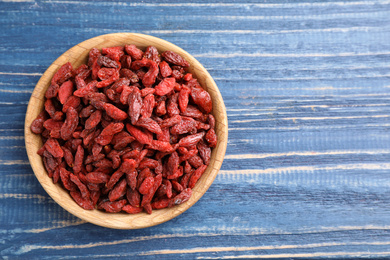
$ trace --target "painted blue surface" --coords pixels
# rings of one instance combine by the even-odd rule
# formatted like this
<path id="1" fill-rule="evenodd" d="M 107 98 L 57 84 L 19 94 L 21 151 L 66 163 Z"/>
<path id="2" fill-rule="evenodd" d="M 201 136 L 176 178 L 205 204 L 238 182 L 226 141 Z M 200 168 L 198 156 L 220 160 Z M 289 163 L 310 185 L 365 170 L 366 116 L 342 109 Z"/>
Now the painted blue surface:
<path id="1" fill-rule="evenodd" d="M 331 258 L 390 257 L 390 91 L 390 1 L 276 1 L 182 1 L 178 3 L 167 1 L 58 1 L 0 1 L 0 259 L 88 259 L 93 257 L 99 259 L 137 258 L 141 259 L 268 258 Z M 85 222 L 71 215 L 51 200 L 33 175 L 25 150 L 23 133 L 25 110 L 35 85 L 44 71 L 59 55 L 78 43 L 95 36 L 115 32 L 131 32 L 144 33 L 165 39 L 181 47 L 193 55 L 207 68 L 219 87 L 227 108 L 229 123 L 229 139 L 227 152 L 221 171 L 207 193 L 192 208 L 173 220 L 151 228 L 127 231 L 106 229 Z"/>

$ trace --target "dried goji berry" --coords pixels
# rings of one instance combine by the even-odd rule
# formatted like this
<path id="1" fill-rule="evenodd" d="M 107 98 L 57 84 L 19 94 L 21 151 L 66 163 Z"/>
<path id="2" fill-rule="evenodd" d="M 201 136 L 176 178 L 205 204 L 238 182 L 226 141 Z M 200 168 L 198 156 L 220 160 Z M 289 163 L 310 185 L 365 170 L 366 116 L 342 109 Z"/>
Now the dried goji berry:
<path id="1" fill-rule="evenodd" d="M 110 190 L 114 187 L 114 186 L 119 180 L 123 175 L 125 173 L 120 169 L 118 170 L 112 174 L 109 180 L 106 185 L 107 189 Z"/>
<path id="2" fill-rule="evenodd" d="M 184 74 L 178 70 L 174 69 L 172 72 L 172 74 L 173 78 L 174 78 L 178 81 L 180 81 L 184 76 Z"/>
<path id="3" fill-rule="evenodd" d="M 208 165 L 202 165 L 193 172 L 190 178 L 188 185 L 188 187 L 192 189 L 195 185 L 198 180 L 204 172 L 206 170 L 207 166 Z"/>
<path id="4" fill-rule="evenodd" d="M 152 140 L 151 144 L 146 147 L 149 149 L 151 149 L 163 152 L 168 152 L 168 153 L 173 151 L 174 150 L 172 146 L 169 142 L 170 141 L 166 141 Z"/>
<path id="5" fill-rule="evenodd" d="M 137 122 L 139 118 L 141 113 L 142 103 L 142 99 L 140 90 L 138 88 L 134 88 L 130 95 L 129 96 L 128 100 L 129 108 L 128 113 L 130 117 L 131 121 L 131 122 L 133 125 Z"/>
<path id="6" fill-rule="evenodd" d="M 145 210 L 147 214 L 152 214 L 152 207 L 150 201 L 148 204 L 147 202 L 144 206 L 143 204 L 143 209 Z"/>
<path id="7" fill-rule="evenodd" d="M 158 64 L 159 64 L 161 60 L 159 54 L 159 53 L 156 47 L 152 46 L 148 46 L 146 49 L 144 54 L 143 57 L 148 59 L 152 60 Z"/>
<path id="8" fill-rule="evenodd" d="M 176 169 L 174 173 L 167 176 L 167 179 L 171 180 L 176 179 L 182 176 L 184 172 L 183 170 L 183 166 L 181 166 L 177 169 Z"/>
<path id="9" fill-rule="evenodd" d="M 70 180 L 70 176 L 71 172 L 67 171 L 65 168 L 61 167 L 60 170 L 60 178 L 63 185 L 65 189 L 70 190 L 68 191 L 76 190 L 76 187 L 74 183 Z"/>
<path id="10" fill-rule="evenodd" d="M 186 161 L 197 154 L 198 152 L 199 151 L 195 148 L 196 149 L 192 149 L 190 150 L 185 154 L 181 156 L 180 157 L 180 162 Z"/>
<path id="11" fill-rule="evenodd" d="M 153 202 L 151 205 L 153 209 L 160 209 L 167 208 L 169 204 L 170 200 L 171 199 L 165 198 L 164 198 Z"/>
<path id="12" fill-rule="evenodd" d="M 156 93 L 155 92 L 155 88 L 148 87 L 146 88 L 141 89 L 141 96 L 144 97 L 148 95 Z"/>
<path id="13" fill-rule="evenodd" d="M 143 52 L 134 45 L 130 44 L 132 45 L 125 45 L 125 49 L 126 53 L 130 55 L 134 60 L 138 60 L 142 59 L 143 55 Z"/>
<path id="14" fill-rule="evenodd" d="M 123 55 L 120 59 L 121 64 L 121 68 L 124 68 L 129 69 L 131 67 L 131 63 L 132 61 L 131 56 L 127 55 Z"/>
<path id="15" fill-rule="evenodd" d="M 205 165 L 209 165 L 210 160 L 211 156 L 211 151 L 210 147 L 209 147 L 202 141 L 201 141 L 197 144 L 197 148 L 199 152 L 200 157 L 201 157 Z"/>
<path id="16" fill-rule="evenodd" d="M 180 110 L 182 113 L 186 111 L 188 104 L 189 100 L 189 96 L 191 92 L 191 90 L 187 87 L 182 87 L 179 93 L 178 102 Z"/>
<path id="17" fill-rule="evenodd" d="M 58 93 L 58 99 L 62 105 L 63 104 L 64 104 L 68 98 L 72 95 L 73 91 L 73 82 L 69 80 L 65 82 L 60 86 Z"/>
<path id="18" fill-rule="evenodd" d="M 120 150 L 124 149 L 127 145 L 135 140 L 135 138 L 133 137 L 128 133 L 124 131 L 123 131 L 114 135 L 113 140 L 112 138 L 111 144 L 113 144 L 115 150 Z"/>
<path id="19" fill-rule="evenodd" d="M 47 119 L 47 115 L 45 111 L 42 111 L 38 116 L 31 124 L 30 128 L 33 133 L 37 134 L 41 134 L 44 130 L 44 123 Z"/>
<path id="20" fill-rule="evenodd" d="M 69 108 L 71 107 L 75 109 L 75 110 L 79 110 L 78 109 L 80 105 L 81 101 L 79 97 L 73 95 L 68 98 L 63 106 L 62 111 L 64 113 L 66 113 Z"/>
<path id="21" fill-rule="evenodd" d="M 98 208 L 101 209 L 103 209 L 108 212 L 112 213 L 116 213 L 121 211 L 122 209 L 127 203 L 126 199 L 121 199 L 123 200 L 113 201 L 114 202 L 108 201 L 102 201 L 98 204 Z"/>
<path id="22" fill-rule="evenodd" d="M 120 76 L 128 80 L 129 80 L 129 84 L 130 82 L 134 84 L 135 83 L 139 82 L 139 78 L 137 74 L 131 70 L 126 68 L 120 70 Z"/>
<path id="23" fill-rule="evenodd" d="M 164 78 L 155 88 L 155 94 L 161 96 L 163 96 L 169 93 L 173 90 L 174 87 L 176 82 L 174 78 Z"/>
<path id="24" fill-rule="evenodd" d="M 113 74 L 111 76 L 104 80 L 97 83 L 96 86 L 97 88 L 101 88 L 106 87 L 110 85 L 115 82 L 115 81 L 119 79 L 119 71 L 117 70 L 115 70 Z"/>
<path id="25" fill-rule="evenodd" d="M 191 117 L 197 119 L 201 118 L 203 115 L 203 114 L 200 110 L 195 107 L 191 105 L 188 105 L 186 110 L 180 114 L 183 116 Z"/>
<path id="26" fill-rule="evenodd" d="M 146 168 L 153 169 L 155 169 L 158 165 L 158 161 L 153 159 L 148 158 L 144 158 L 140 163 L 138 167 L 138 170 L 142 170 L 141 171 Z"/>
<path id="27" fill-rule="evenodd" d="M 141 118 L 137 121 L 136 125 L 138 126 L 146 129 L 153 133 L 159 134 L 163 133 L 162 132 L 160 125 L 156 122 L 150 118 Z"/>
<path id="28" fill-rule="evenodd" d="M 178 192 L 180 192 L 184 190 L 183 186 L 178 182 L 174 180 L 171 181 L 172 187 L 172 188 Z"/>
<path id="29" fill-rule="evenodd" d="M 93 165 L 94 166 L 97 168 L 113 168 L 113 164 L 112 161 L 111 161 L 106 158 L 104 158 L 100 160 L 94 162 Z"/>
<path id="30" fill-rule="evenodd" d="M 136 140 L 142 144 L 151 144 L 152 140 L 146 133 L 142 131 L 138 128 L 129 124 L 126 124 L 126 128 L 128 131 Z"/>
<path id="31" fill-rule="evenodd" d="M 56 84 L 51 84 L 48 88 L 45 93 L 45 98 L 49 99 L 52 98 L 56 97 L 58 94 L 59 88 L 60 88 L 58 84 L 54 83 Z"/>
<path id="32" fill-rule="evenodd" d="M 135 207 L 131 205 L 126 205 L 121 209 L 124 211 L 130 214 L 135 214 L 139 213 L 143 211 L 143 208 L 139 207 Z"/>
<path id="33" fill-rule="evenodd" d="M 155 104 L 155 99 L 153 94 L 148 94 L 143 100 L 143 102 L 140 113 L 143 118 L 148 118 L 152 116 L 153 111 Z"/>
<path id="34" fill-rule="evenodd" d="M 205 138 L 208 143 L 210 147 L 216 147 L 217 143 L 217 136 L 214 130 L 215 129 L 210 129 L 205 136 Z"/>
<path id="35" fill-rule="evenodd" d="M 203 160 L 199 157 L 201 156 L 195 155 L 188 159 L 188 161 L 195 169 L 200 167 L 203 163 Z"/>
<path id="36" fill-rule="evenodd" d="M 115 201 L 119 199 L 125 195 L 126 193 L 126 188 L 127 186 L 126 179 L 122 179 L 119 183 L 115 185 L 115 186 L 109 193 L 108 197 L 110 201 Z"/>
<path id="37" fill-rule="evenodd" d="M 166 61 L 173 64 L 185 67 L 189 67 L 190 66 L 189 63 L 178 54 L 172 51 L 166 51 L 161 54 L 161 55 L 164 59 Z"/>
<path id="38" fill-rule="evenodd" d="M 192 189 L 190 188 L 186 188 L 176 196 L 169 201 L 168 207 L 173 207 L 171 206 L 179 205 L 189 200 L 192 194 Z"/>
<path id="39" fill-rule="evenodd" d="M 77 176 L 71 173 L 70 174 L 70 180 L 79 188 L 81 195 L 83 199 L 90 199 L 90 192 L 86 186 L 87 185 L 83 184 Z"/>
<path id="40" fill-rule="evenodd" d="M 50 138 L 46 141 L 45 146 L 46 150 L 54 157 L 57 158 L 62 158 L 64 155 L 64 153 L 62 149 L 57 140 L 57 139 Z"/>
<path id="41" fill-rule="evenodd" d="M 184 134 L 190 132 L 195 129 L 197 125 L 195 120 L 191 118 L 187 117 L 182 117 L 181 122 L 171 127 L 170 132 L 173 134 Z"/>
<path id="42" fill-rule="evenodd" d="M 182 146 L 187 147 L 195 145 L 202 139 L 205 134 L 204 132 L 200 132 L 192 135 L 189 135 L 181 139 L 180 138 L 179 145 Z"/>
<path id="43" fill-rule="evenodd" d="M 59 69 L 54 75 L 51 81 L 52 86 L 53 85 L 56 84 L 60 85 L 64 82 L 71 78 L 73 75 L 73 68 L 70 62 L 67 62 L 59 68 Z"/>
<path id="44" fill-rule="evenodd" d="M 117 62 L 106 56 L 100 55 L 97 60 L 97 64 L 101 67 L 103 66 L 109 68 L 119 68 L 119 66 Z M 101 75 L 100 77 L 99 74 L 100 70 L 98 73 L 98 77 L 102 79 Z M 107 79 L 109 77 L 104 77 L 104 79 Z"/>
<path id="45" fill-rule="evenodd" d="M 210 126 L 211 129 L 214 129 L 215 127 L 215 119 L 213 115 L 211 114 L 209 114 L 208 117 L 208 122 Z"/>
<path id="46" fill-rule="evenodd" d="M 78 173 L 81 172 L 82 167 L 83 163 L 84 157 L 85 152 L 83 147 L 80 145 L 78 145 L 76 153 L 74 159 L 74 164 L 73 169 L 74 173 Z"/>
<path id="47" fill-rule="evenodd" d="M 97 172 L 89 172 L 86 176 L 87 181 L 91 183 L 97 183 L 95 184 L 103 183 L 107 183 L 109 181 L 110 177 L 109 175 L 102 172 L 101 172 L 95 171 Z"/>
<path id="48" fill-rule="evenodd" d="M 119 101 L 124 105 L 128 104 L 128 100 L 130 95 L 132 92 L 134 88 L 132 87 L 127 86 L 123 86 Z"/>
<path id="49" fill-rule="evenodd" d="M 160 127 L 162 128 L 166 128 L 171 127 L 181 122 L 181 118 L 182 119 L 180 115 L 175 115 L 171 117 L 166 119 L 160 123 Z"/>
<path id="50" fill-rule="evenodd" d="M 73 94 L 74 96 L 81 97 L 86 97 L 88 94 L 97 92 L 97 90 L 96 86 L 98 82 L 94 80 L 90 82 L 87 85 L 76 90 Z"/>
<path id="51" fill-rule="evenodd" d="M 70 194 L 71 196 L 78 205 L 84 209 L 89 210 L 93 210 L 94 208 L 93 202 L 89 199 L 84 199 L 79 191 L 70 191 Z"/>
<path id="52" fill-rule="evenodd" d="M 66 163 L 69 167 L 73 167 L 73 160 L 74 160 L 72 152 L 66 147 L 63 146 L 62 149 L 64 152 L 64 159 Z"/>
<path id="53" fill-rule="evenodd" d="M 102 54 L 105 55 L 113 60 L 119 61 L 124 54 L 124 47 L 122 46 L 115 46 L 117 47 L 112 47 L 102 48 Z"/>
<path id="54" fill-rule="evenodd" d="M 100 190 L 92 191 L 91 189 L 91 195 L 90 195 L 91 197 L 92 205 L 96 205 L 101 195 L 101 191 L 99 186 L 98 188 Z"/>
<path id="55" fill-rule="evenodd" d="M 89 76 L 90 70 L 88 66 L 89 65 L 83 64 L 81 64 L 78 68 L 74 70 L 74 75 L 77 76 L 82 77 L 84 79 Z"/>
<path id="56" fill-rule="evenodd" d="M 69 107 L 69 108 L 66 113 L 66 118 L 64 123 L 61 128 L 61 138 L 64 140 L 66 140 L 70 139 L 78 124 L 79 120 L 78 113 L 73 107 Z"/>
<path id="57" fill-rule="evenodd" d="M 87 65 L 90 67 L 92 66 L 94 61 L 96 61 L 99 56 L 101 55 L 100 51 L 96 48 L 92 48 L 89 52 L 88 61 Z"/>
<path id="58" fill-rule="evenodd" d="M 116 120 L 122 121 L 126 119 L 127 117 L 127 113 L 121 110 L 115 106 L 111 104 L 107 103 L 105 103 L 104 106 L 105 112 L 106 110 L 107 115 Z"/>
<path id="59" fill-rule="evenodd" d="M 167 112 L 170 117 L 180 114 L 180 111 L 178 107 L 178 99 L 179 93 L 175 93 L 168 99 L 167 106 Z"/>
<path id="60" fill-rule="evenodd" d="M 171 76 L 172 72 L 172 70 L 169 65 L 166 61 L 161 61 L 159 65 L 160 71 L 161 76 L 164 78 Z"/>
<path id="61" fill-rule="evenodd" d="M 92 113 L 88 119 L 86 120 L 85 125 L 85 129 L 91 129 L 95 127 L 99 124 L 101 120 L 102 114 L 101 110 L 96 110 L 96 111 Z"/>
<path id="62" fill-rule="evenodd" d="M 157 63 L 151 60 L 148 62 L 148 66 L 149 68 L 146 74 L 143 76 L 142 81 L 142 82 L 145 87 L 149 87 L 153 85 L 155 83 L 159 70 Z"/>
<path id="63" fill-rule="evenodd" d="M 143 207 L 148 204 L 150 204 L 151 201 L 155 193 L 161 184 L 162 182 L 162 175 L 160 174 L 158 174 L 155 178 L 153 187 L 150 189 L 148 193 L 144 195 L 141 202 L 141 206 Z"/>
<path id="64" fill-rule="evenodd" d="M 209 93 L 200 87 L 192 87 L 191 92 L 191 96 L 194 103 L 198 105 L 204 112 L 209 113 L 211 112 L 212 108 L 212 101 Z"/>
<path id="65" fill-rule="evenodd" d="M 164 100 L 163 100 L 159 102 L 156 107 L 156 114 L 159 116 L 165 115 L 167 111 L 166 110 L 166 105 Z"/>
<path id="66" fill-rule="evenodd" d="M 95 141 L 99 144 L 103 146 L 109 144 L 115 134 L 121 132 L 124 126 L 123 123 L 110 123 L 109 125 L 105 127 L 98 137 L 97 137 Z"/>
<path id="67" fill-rule="evenodd" d="M 175 173 L 179 166 L 179 156 L 175 150 L 170 156 L 167 162 L 167 165 L 168 175 L 170 175 Z"/>
<path id="68" fill-rule="evenodd" d="M 138 174 L 136 170 L 131 170 L 133 171 L 126 172 L 126 180 L 129 186 L 132 190 L 135 190 L 137 185 L 137 176 Z M 130 203 L 130 200 L 129 201 Z"/>
<path id="69" fill-rule="evenodd" d="M 154 183 L 154 179 L 151 175 L 150 177 L 146 177 L 143 181 L 139 188 L 140 189 L 138 189 L 141 194 L 147 194 L 152 187 L 153 187 Z"/>

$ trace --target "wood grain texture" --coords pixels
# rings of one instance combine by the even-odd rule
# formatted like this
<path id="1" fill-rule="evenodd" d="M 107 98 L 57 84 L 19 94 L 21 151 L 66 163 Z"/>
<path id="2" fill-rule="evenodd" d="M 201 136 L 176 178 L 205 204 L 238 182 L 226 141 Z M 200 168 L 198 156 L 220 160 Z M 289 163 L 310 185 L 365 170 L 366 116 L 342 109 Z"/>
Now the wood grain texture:
<path id="1" fill-rule="evenodd" d="M 61 1 L 0 1 L 0 149 L 0 259 L 90 259 L 156 259 L 307 258 L 389 258 L 390 226 L 390 167 L 389 163 L 390 143 L 390 92 L 390 2 L 382 0 L 322 1 L 259 0 L 206 2 L 202 1 Z M 173 220 L 154 227 L 130 231 L 105 229 L 85 222 L 59 207 L 41 187 L 28 163 L 24 147 L 24 119 L 29 98 L 38 80 L 54 60 L 77 43 L 102 34 L 116 32 L 133 32 L 153 35 L 178 45 L 202 63 L 217 83 L 225 103 L 229 122 L 229 139 L 225 158 L 220 172 L 207 192 L 195 205 Z"/>

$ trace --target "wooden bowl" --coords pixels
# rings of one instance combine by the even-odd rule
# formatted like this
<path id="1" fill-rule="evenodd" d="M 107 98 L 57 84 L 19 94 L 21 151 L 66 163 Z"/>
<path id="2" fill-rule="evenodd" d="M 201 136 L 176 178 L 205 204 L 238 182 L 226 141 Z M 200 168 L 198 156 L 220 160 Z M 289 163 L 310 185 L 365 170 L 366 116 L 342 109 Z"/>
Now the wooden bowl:
<path id="1" fill-rule="evenodd" d="M 135 229 L 153 226 L 167 221 L 179 215 L 196 203 L 209 188 L 216 176 L 222 164 L 226 150 L 228 134 L 228 128 L 226 110 L 222 97 L 215 82 L 207 71 L 194 57 L 175 45 L 164 40 L 154 37 L 146 35 L 131 33 L 117 33 L 99 36 L 85 41 L 75 46 L 67 51 L 52 63 L 40 79 L 33 92 L 28 105 L 25 121 L 25 140 L 26 148 L 30 163 L 35 174 L 38 180 L 46 191 L 59 205 L 72 214 L 84 220 L 94 224 L 110 228 L 121 229 Z M 153 45 L 161 52 L 169 50 L 179 53 L 183 57 L 190 63 L 189 71 L 197 78 L 202 87 L 210 93 L 213 103 L 213 109 L 212 113 L 216 120 L 216 125 L 215 129 L 218 137 L 218 142 L 217 147 L 213 149 L 209 166 L 194 188 L 192 196 L 189 201 L 180 205 L 167 209 L 153 210 L 153 213 L 149 215 L 143 212 L 138 214 L 132 215 L 125 213 L 108 213 L 98 210 L 84 210 L 75 203 L 67 191 L 58 184 L 53 184 L 52 178 L 49 178 L 43 164 L 42 159 L 37 153 L 38 150 L 43 144 L 40 136 L 32 133 L 30 129 L 31 123 L 43 109 L 45 100 L 44 95 L 46 90 L 49 86 L 51 79 L 54 74 L 64 63 L 69 62 L 76 68 L 87 61 L 89 50 L 94 47 L 100 49 L 104 47 L 123 46 L 126 44 L 134 44 L 139 48 L 144 49 L 148 46 Z"/>

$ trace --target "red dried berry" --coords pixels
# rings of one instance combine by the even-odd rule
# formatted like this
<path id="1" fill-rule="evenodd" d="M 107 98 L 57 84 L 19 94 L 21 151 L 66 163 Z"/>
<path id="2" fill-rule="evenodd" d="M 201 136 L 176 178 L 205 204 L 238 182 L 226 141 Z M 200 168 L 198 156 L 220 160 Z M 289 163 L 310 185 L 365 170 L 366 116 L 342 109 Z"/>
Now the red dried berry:
<path id="1" fill-rule="evenodd" d="M 115 201 L 119 199 L 125 195 L 126 193 L 126 188 L 127 186 L 126 179 L 122 179 L 119 183 L 115 185 L 115 186 L 109 193 L 108 197 L 110 201 Z"/>
<path id="2" fill-rule="evenodd" d="M 163 96 L 171 92 L 173 89 L 176 83 L 175 78 L 164 78 L 155 88 L 155 94 L 161 96 Z"/>
<path id="3" fill-rule="evenodd" d="M 96 111 L 92 113 L 88 119 L 86 120 L 85 125 L 85 129 L 92 129 L 96 127 L 100 122 L 102 117 L 102 113 L 101 110 L 96 110 Z"/>
<path id="4" fill-rule="evenodd" d="M 30 128 L 33 133 L 37 134 L 41 134 L 44 130 L 44 123 L 47 119 L 46 112 L 44 111 L 42 111 L 38 116 L 31 124 Z"/>
<path id="5" fill-rule="evenodd" d="M 64 82 L 71 78 L 73 75 L 73 68 L 70 62 L 67 62 L 59 68 L 59 69 L 54 75 L 51 81 L 52 86 L 53 85 L 56 84 L 60 85 Z"/>
<path id="6" fill-rule="evenodd" d="M 69 107 L 69 108 L 66 113 L 66 118 L 64 123 L 61 128 L 61 137 L 63 140 L 67 140 L 71 138 L 73 133 L 78 125 L 79 120 L 78 113 L 73 107 Z"/>
<path id="7" fill-rule="evenodd" d="M 152 140 L 149 135 L 144 132 L 146 131 L 142 131 L 138 128 L 129 124 L 126 124 L 126 128 L 131 135 L 139 142 L 142 144 L 151 144 Z"/>
<path id="8" fill-rule="evenodd" d="M 126 205 L 121 209 L 124 211 L 130 214 L 135 214 L 139 213 L 143 211 L 143 208 L 137 207 L 135 207 L 131 205 Z"/>
<path id="9" fill-rule="evenodd" d="M 210 113 L 212 109 L 212 101 L 209 93 L 200 87 L 192 87 L 191 92 L 191 96 L 195 104 L 196 104 L 206 113 Z"/>
<path id="10" fill-rule="evenodd" d="M 126 119 L 127 117 L 127 113 L 121 110 L 115 106 L 111 104 L 107 103 L 105 103 L 104 106 L 103 106 L 107 114 L 107 115 L 116 120 L 122 121 Z"/>
<path id="11" fill-rule="evenodd" d="M 185 67 L 189 67 L 190 66 L 189 63 L 178 54 L 172 51 L 166 51 L 161 54 L 161 55 L 164 59 L 166 61 L 173 64 Z"/>
<path id="12" fill-rule="evenodd" d="M 60 86 L 58 93 L 58 99 L 62 105 L 63 104 L 64 104 L 68 98 L 72 95 L 73 91 L 73 82 L 69 80 L 65 82 Z"/>
<path id="13" fill-rule="evenodd" d="M 137 121 L 136 125 L 138 126 L 146 129 L 153 133 L 159 134 L 163 133 L 162 132 L 160 125 L 156 122 L 150 118 L 141 118 Z"/>
<path id="14" fill-rule="evenodd" d="M 117 61 L 119 61 L 124 54 L 124 47 L 120 46 L 116 46 L 118 47 L 114 47 L 102 48 L 102 54 L 105 55 L 111 59 Z"/>
<path id="15" fill-rule="evenodd" d="M 134 45 L 125 45 L 125 49 L 126 53 L 130 55 L 134 60 L 138 60 L 142 59 L 143 55 L 143 52 Z"/>
<path id="16" fill-rule="evenodd" d="M 168 207 L 172 207 L 176 205 L 179 205 L 189 200 L 192 194 L 192 189 L 190 188 L 186 188 L 179 194 L 170 200 Z"/>
<path id="17" fill-rule="evenodd" d="M 128 100 L 129 108 L 128 113 L 130 117 L 131 121 L 131 122 L 133 125 L 137 122 L 139 118 L 141 113 L 142 103 L 142 99 L 140 90 L 138 88 L 134 88 L 130 95 L 129 96 Z"/>
<path id="18" fill-rule="evenodd" d="M 62 158 L 64 155 L 64 153 L 62 149 L 57 140 L 57 139 L 50 138 L 46 141 L 45 146 L 46 150 L 54 157 L 57 158 Z"/>

